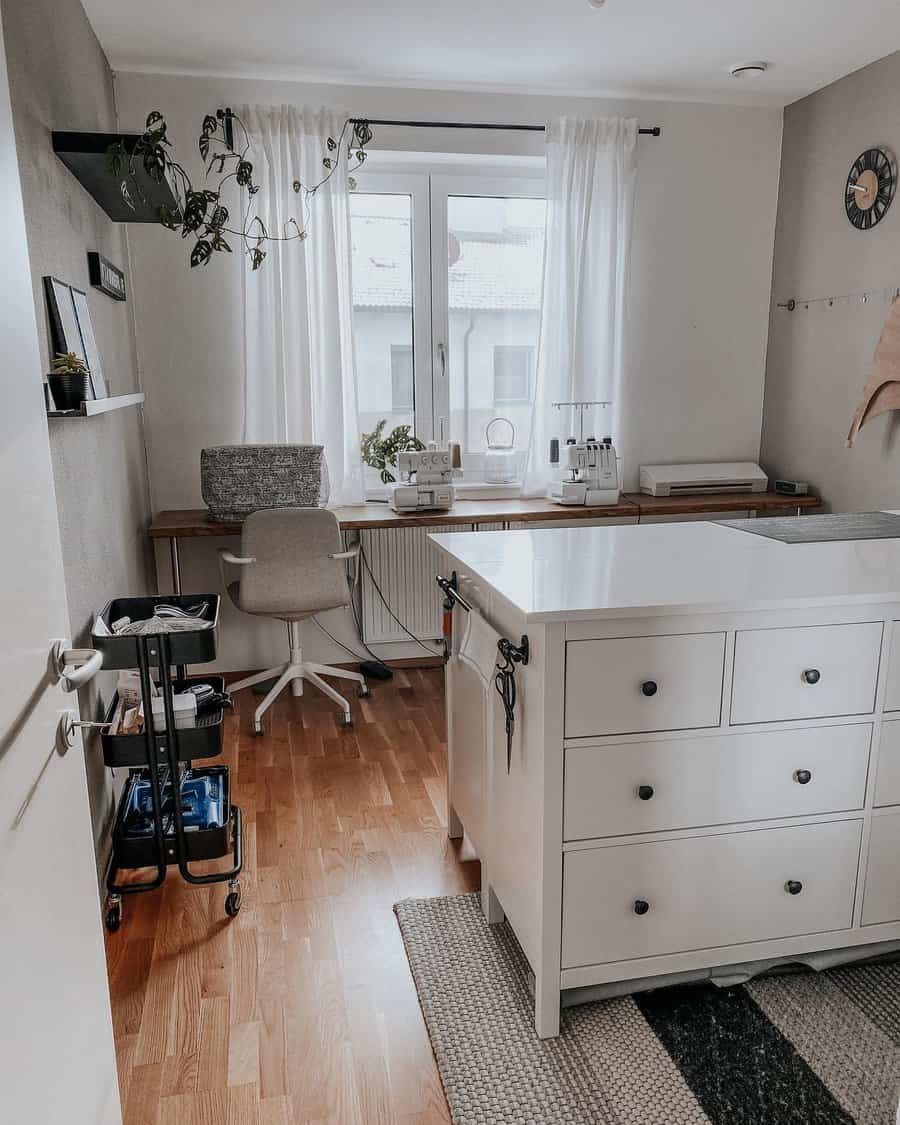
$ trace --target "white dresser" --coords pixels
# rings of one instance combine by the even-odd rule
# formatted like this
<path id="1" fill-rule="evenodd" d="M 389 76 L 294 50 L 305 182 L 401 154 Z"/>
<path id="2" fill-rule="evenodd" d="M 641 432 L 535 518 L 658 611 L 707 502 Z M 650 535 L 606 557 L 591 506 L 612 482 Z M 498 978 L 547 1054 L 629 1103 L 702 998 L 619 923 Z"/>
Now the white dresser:
<path id="1" fill-rule="evenodd" d="M 697 524 L 441 535 L 435 539 L 472 610 L 509 638 L 529 637 L 530 663 L 518 671 L 517 722 L 509 769 L 500 708 L 495 708 L 482 734 L 473 736 L 471 700 L 453 692 L 466 613 L 457 607 L 448 691 L 452 834 L 466 828 L 453 794 L 480 789 L 478 844 L 483 866 L 485 908 L 490 922 L 508 918 L 536 975 L 536 1030 L 544 1038 L 558 1033 L 560 991 L 900 939 L 900 540 L 788 546 L 711 524 Z"/>

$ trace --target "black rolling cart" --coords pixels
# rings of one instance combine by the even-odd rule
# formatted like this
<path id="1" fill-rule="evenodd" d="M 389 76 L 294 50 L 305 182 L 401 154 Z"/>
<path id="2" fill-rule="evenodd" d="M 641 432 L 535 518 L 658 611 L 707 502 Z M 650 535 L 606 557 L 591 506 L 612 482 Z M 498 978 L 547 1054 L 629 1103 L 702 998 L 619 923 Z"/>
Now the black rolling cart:
<path id="1" fill-rule="evenodd" d="M 116 598 L 100 614 L 107 628 L 119 619 L 148 620 L 161 602 L 187 610 L 206 602 L 202 620 L 212 623 L 195 629 L 135 635 L 93 635 L 93 645 L 104 653 L 104 669 L 139 669 L 145 728 L 138 734 L 102 734 L 104 761 L 108 767 L 130 767 L 130 773 L 116 810 L 111 860 L 107 875 L 106 927 L 114 933 L 121 924 L 124 896 L 156 890 L 165 881 L 168 866 L 177 864 L 181 878 L 194 885 L 228 882 L 225 911 L 232 918 L 241 907 L 242 820 L 240 807 L 231 803 L 228 766 L 197 766 L 193 763 L 221 755 L 224 706 L 205 713 L 193 728 L 176 728 L 173 695 L 194 683 L 203 682 L 224 693 L 224 680 L 214 676 L 187 679 L 183 666 L 213 661 L 216 654 L 219 596 L 213 594 Z M 232 855 L 230 870 L 198 875 L 190 871 L 189 863 Z M 158 693 L 163 700 L 164 730 L 156 731 L 151 700 L 154 694 L 151 669 L 158 669 Z M 122 869 L 156 868 L 153 879 L 138 883 L 118 881 Z M 114 698 L 107 720 L 111 723 L 119 701 Z"/>

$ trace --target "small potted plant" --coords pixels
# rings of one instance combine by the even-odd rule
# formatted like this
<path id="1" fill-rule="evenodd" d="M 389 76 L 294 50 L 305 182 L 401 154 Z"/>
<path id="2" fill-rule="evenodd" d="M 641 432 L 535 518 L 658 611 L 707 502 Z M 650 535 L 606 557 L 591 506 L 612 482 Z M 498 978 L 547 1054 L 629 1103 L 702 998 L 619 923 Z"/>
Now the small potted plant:
<path id="1" fill-rule="evenodd" d="M 73 352 L 58 353 L 52 362 L 52 369 L 48 379 L 53 400 L 58 411 L 80 410 L 82 402 L 92 397 L 92 386 L 89 372 L 83 361 Z"/>
<path id="2" fill-rule="evenodd" d="M 371 433 L 363 433 L 361 437 L 361 453 L 364 463 L 374 469 L 378 470 L 381 482 L 385 484 L 395 483 L 396 479 L 391 470 L 397 471 L 397 453 L 412 450 L 424 450 L 425 446 L 420 440 L 410 433 L 411 425 L 398 425 L 386 436 L 382 436 L 388 421 L 382 418 Z"/>

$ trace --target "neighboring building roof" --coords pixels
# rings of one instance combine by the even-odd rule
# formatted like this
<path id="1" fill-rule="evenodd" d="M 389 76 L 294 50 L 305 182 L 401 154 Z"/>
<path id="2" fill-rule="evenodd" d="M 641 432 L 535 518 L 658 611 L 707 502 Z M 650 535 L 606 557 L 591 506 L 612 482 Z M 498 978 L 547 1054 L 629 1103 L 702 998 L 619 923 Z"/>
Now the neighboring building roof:
<path id="1" fill-rule="evenodd" d="M 534 231 L 521 228 L 506 228 L 500 241 L 484 236 L 463 234 L 458 239 L 459 257 L 449 270 L 449 301 L 451 309 L 538 310 L 541 304 L 542 238 Z M 394 217 L 373 217 L 355 216 L 353 222 L 353 295 L 355 308 L 409 308 L 411 304 L 411 279 L 409 269 L 410 228 L 408 220 Z"/>

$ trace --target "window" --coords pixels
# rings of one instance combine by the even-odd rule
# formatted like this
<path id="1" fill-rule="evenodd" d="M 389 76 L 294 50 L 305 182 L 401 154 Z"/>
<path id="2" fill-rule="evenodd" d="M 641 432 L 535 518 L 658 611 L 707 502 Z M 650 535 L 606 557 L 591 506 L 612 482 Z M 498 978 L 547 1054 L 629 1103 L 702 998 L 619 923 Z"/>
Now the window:
<path id="1" fill-rule="evenodd" d="M 388 432 L 400 424 L 414 426 L 414 376 L 412 274 L 412 202 L 409 194 L 374 194 L 358 192 L 350 196 L 352 246 L 353 322 L 356 351 L 360 424 L 363 433 L 371 432 L 383 418 Z M 374 473 L 371 483 L 377 484 L 378 474 Z"/>
<path id="2" fill-rule="evenodd" d="M 395 175 L 368 171 L 357 175 L 358 188 L 351 197 L 354 327 L 362 430 L 367 433 L 385 418 L 387 429 L 410 423 L 420 440 L 458 441 L 462 448 L 465 479 L 480 480 L 487 423 L 500 412 L 509 417 L 516 429 L 516 446 L 523 452 L 528 442 L 542 285 L 545 207 L 543 174 L 496 177 L 479 174 L 452 175 L 435 172 L 406 172 Z"/>
<path id="3" fill-rule="evenodd" d="M 531 401 L 531 385 L 534 357 L 534 348 L 530 345 L 495 345 L 493 351 L 494 406 L 506 406 L 526 404 Z"/>
<path id="4" fill-rule="evenodd" d="M 412 346 L 404 344 L 391 344 L 390 351 L 392 402 L 392 412 L 397 413 L 412 412 L 414 405 L 414 375 Z"/>

